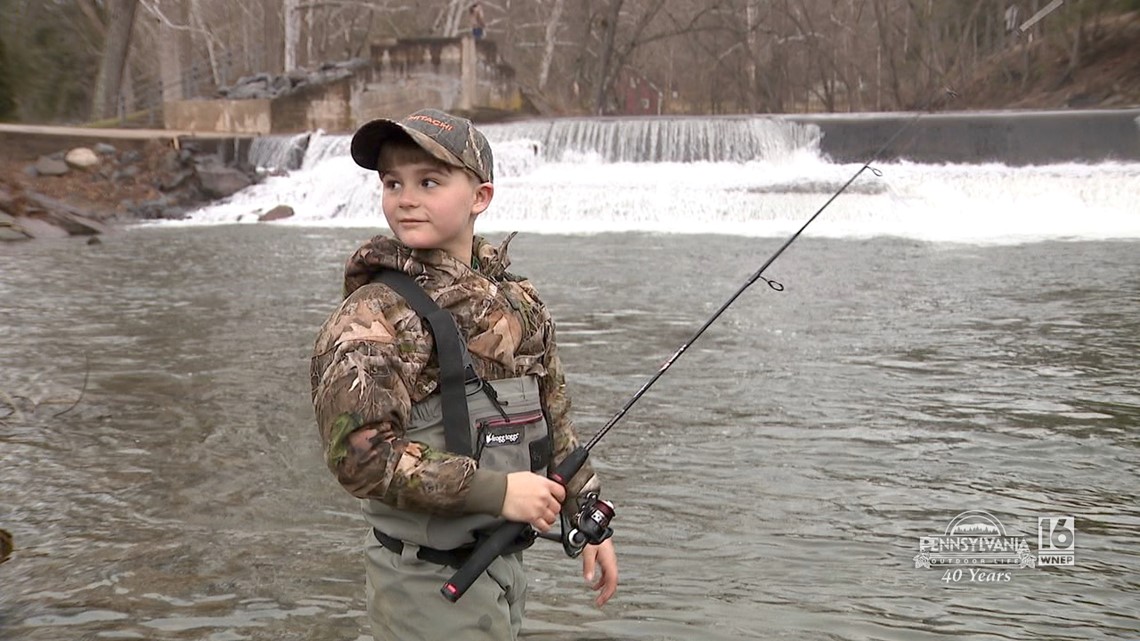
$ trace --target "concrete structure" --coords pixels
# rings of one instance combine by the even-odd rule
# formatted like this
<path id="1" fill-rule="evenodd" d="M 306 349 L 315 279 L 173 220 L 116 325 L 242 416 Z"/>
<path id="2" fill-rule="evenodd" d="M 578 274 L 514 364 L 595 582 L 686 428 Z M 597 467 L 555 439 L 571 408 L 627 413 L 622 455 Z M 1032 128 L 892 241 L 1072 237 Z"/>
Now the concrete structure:
<path id="1" fill-rule="evenodd" d="M 321 129 L 330 132 L 349 132 L 362 123 L 377 117 L 400 117 L 419 108 L 434 107 L 483 119 L 536 112 L 515 81 L 514 71 L 500 59 L 495 44 L 488 40 L 475 41 L 470 35 L 454 38 L 421 38 L 396 40 L 371 46 L 369 65 L 348 77 L 329 82 L 308 85 L 277 98 L 234 100 L 187 100 L 165 103 L 164 120 L 166 128 L 200 132 L 223 132 L 247 134 L 296 133 Z"/>
<path id="2" fill-rule="evenodd" d="M 900 134 L 879 159 L 905 159 L 921 163 L 969 163 L 999 162 L 1011 165 L 1047 164 L 1065 162 L 1140 161 L 1140 109 L 1116 110 L 1020 111 L 966 112 L 923 114 L 916 119 L 913 113 L 798 115 L 785 116 L 790 120 L 818 125 L 822 132 L 821 151 L 838 162 L 867 162 L 893 136 Z"/>
<path id="3" fill-rule="evenodd" d="M 526 98 L 515 80 L 514 70 L 500 59 L 494 42 L 486 39 L 476 40 L 469 35 L 456 38 L 426 38 L 404 39 L 372 45 L 370 55 L 371 64 L 363 84 L 353 95 L 352 112 L 358 124 L 377 117 L 399 117 L 422 107 L 432 107 L 485 119 L 520 114 L 537 114 L 536 110 Z"/>
<path id="4" fill-rule="evenodd" d="M 220 132 L 256 135 L 276 133 L 313 131 L 319 129 L 332 132 L 348 131 L 354 128 L 351 107 L 354 79 L 346 78 L 331 82 L 304 86 L 293 92 L 276 98 L 249 99 L 187 100 L 164 103 L 164 121 L 167 127 L 199 132 Z"/>

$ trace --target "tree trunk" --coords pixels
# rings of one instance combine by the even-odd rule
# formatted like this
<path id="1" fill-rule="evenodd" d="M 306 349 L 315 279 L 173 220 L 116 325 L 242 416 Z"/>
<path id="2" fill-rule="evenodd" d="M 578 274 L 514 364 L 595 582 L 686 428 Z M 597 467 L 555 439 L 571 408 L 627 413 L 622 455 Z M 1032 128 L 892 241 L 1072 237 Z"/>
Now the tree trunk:
<path id="1" fill-rule="evenodd" d="M 221 71 L 215 48 L 216 44 L 214 34 L 207 28 L 201 12 L 200 0 L 189 0 L 190 4 L 190 16 L 191 22 L 194 32 L 201 33 L 205 40 L 213 88 L 217 88 L 223 84 Z"/>
<path id="2" fill-rule="evenodd" d="M 300 16 L 297 6 L 297 0 L 284 0 L 284 22 L 285 26 L 284 45 L 284 71 L 288 72 L 297 68 L 297 51 L 300 32 Z"/>
<path id="3" fill-rule="evenodd" d="M 284 51 L 283 24 L 279 11 L 282 6 L 281 0 L 262 0 L 262 18 L 263 39 L 260 43 L 260 55 L 256 63 L 250 65 L 250 71 L 261 71 L 269 73 L 276 73 L 283 70 L 282 56 Z"/>
<path id="4" fill-rule="evenodd" d="M 546 25 L 544 51 L 539 73 L 538 86 L 540 90 L 544 89 L 549 77 L 549 71 L 553 61 L 556 43 L 558 27 L 563 9 L 564 5 L 564 0 L 555 0 L 550 17 Z"/>
<path id="5" fill-rule="evenodd" d="M 108 0 L 109 24 L 104 45 L 95 87 L 93 103 L 93 114 L 96 119 L 109 118 L 117 113 L 123 80 L 123 74 L 130 49 L 132 31 L 138 0 Z"/>
<path id="6" fill-rule="evenodd" d="M 179 101 L 185 98 L 182 78 L 183 74 L 182 64 L 183 60 L 179 46 L 184 30 L 177 29 L 171 24 L 157 18 L 159 73 L 163 102 Z M 170 7 L 163 6 L 164 14 L 169 17 Z"/>
<path id="7" fill-rule="evenodd" d="M 613 60 L 619 18 L 624 0 L 610 0 L 609 12 L 606 21 L 600 66 L 595 91 L 593 110 L 596 115 L 602 115 L 604 111 L 606 98 L 611 80 L 612 73 L 610 68 Z"/>
<path id="8" fill-rule="evenodd" d="M 745 71 L 747 87 L 747 102 L 748 110 L 754 112 L 759 104 L 758 80 L 757 75 L 758 71 L 756 61 L 759 54 L 757 41 L 758 19 L 757 15 L 758 11 L 756 0 L 746 0 L 746 56 Z"/>

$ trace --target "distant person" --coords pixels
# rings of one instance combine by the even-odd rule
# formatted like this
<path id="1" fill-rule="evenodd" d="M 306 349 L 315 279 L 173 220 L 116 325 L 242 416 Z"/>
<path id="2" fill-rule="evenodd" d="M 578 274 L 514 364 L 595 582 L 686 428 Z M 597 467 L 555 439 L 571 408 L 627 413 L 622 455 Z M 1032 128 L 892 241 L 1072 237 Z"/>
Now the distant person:
<path id="1" fill-rule="evenodd" d="M 312 399 L 327 464 L 344 488 L 363 501 L 362 509 L 369 531 L 365 547 L 368 614 L 375 640 L 503 641 L 516 639 L 521 629 L 527 581 L 521 553 L 534 539 L 520 539 L 498 557 L 455 604 L 440 595 L 441 587 L 470 555 L 477 541 L 505 521 L 528 524 L 539 533 L 578 513 L 578 501 L 597 501 L 598 482 L 588 462 L 564 487 L 546 474 L 577 447 L 564 371 L 556 347 L 554 321 L 530 281 L 508 271 L 507 238 L 497 248 L 473 233 L 475 221 L 488 207 L 494 193 L 492 152 L 487 139 L 466 119 L 426 108 L 399 121 L 376 119 L 355 131 L 350 154 L 357 164 L 379 175 L 382 211 L 393 236 L 378 235 L 363 244 L 346 262 L 343 299 L 318 332 L 311 361 Z M 594 603 L 602 606 L 617 590 L 617 561 L 612 539 L 603 537 L 581 549 L 583 575 L 598 593 Z"/>
<path id="2" fill-rule="evenodd" d="M 480 2 L 474 2 L 469 9 L 469 16 L 474 39 L 479 40 L 483 38 L 486 27 L 486 22 L 483 8 Z"/>

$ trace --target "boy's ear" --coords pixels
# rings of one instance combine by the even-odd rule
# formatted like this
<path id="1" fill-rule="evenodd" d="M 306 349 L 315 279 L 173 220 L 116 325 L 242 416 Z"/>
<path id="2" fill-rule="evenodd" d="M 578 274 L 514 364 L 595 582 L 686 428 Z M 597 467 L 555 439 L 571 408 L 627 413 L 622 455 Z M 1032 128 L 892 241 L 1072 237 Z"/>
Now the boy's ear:
<path id="1" fill-rule="evenodd" d="M 474 202 L 472 208 L 472 214 L 476 215 L 480 214 L 487 209 L 493 197 L 494 191 L 493 183 L 485 182 L 476 186 L 474 197 Z"/>

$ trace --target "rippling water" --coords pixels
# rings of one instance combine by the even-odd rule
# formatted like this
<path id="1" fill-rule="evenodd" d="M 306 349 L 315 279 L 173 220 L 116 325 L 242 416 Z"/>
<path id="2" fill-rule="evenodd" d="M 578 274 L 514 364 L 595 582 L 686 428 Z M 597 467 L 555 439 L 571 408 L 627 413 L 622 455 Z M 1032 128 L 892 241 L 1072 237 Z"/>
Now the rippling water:
<path id="1" fill-rule="evenodd" d="M 757 283 L 654 387 L 593 453 L 615 503 L 622 585 L 611 606 L 596 611 L 574 563 L 548 543 L 527 554 L 532 571 L 527 638 L 551 641 L 582 639 L 1134 639 L 1140 634 L 1137 470 L 1140 414 L 1140 241 L 1043 242 L 992 248 L 885 238 L 854 240 L 803 238 L 766 273 L 787 286 L 781 294 Z M 360 546 L 365 529 L 353 501 L 323 468 L 308 398 L 307 356 L 316 328 L 338 299 L 340 265 L 367 230 L 227 225 L 207 228 L 146 228 L 109 236 L 101 246 L 66 242 L 4 247 L 0 262 L 0 526 L 14 531 L 18 552 L 0 568 L 0 639 L 204 639 L 215 641 L 366 638 Z M 783 242 L 775 239 L 605 233 L 593 236 L 520 236 L 513 245 L 516 269 L 534 278 L 556 315 L 582 433 L 589 435 Z M 919 537 L 941 534 L 955 514 L 986 509 L 1036 549 L 1038 516 L 1077 516 L 1076 567 L 1017 569 L 999 583 L 943 582 L 941 570 L 914 569 Z"/>

